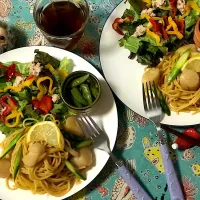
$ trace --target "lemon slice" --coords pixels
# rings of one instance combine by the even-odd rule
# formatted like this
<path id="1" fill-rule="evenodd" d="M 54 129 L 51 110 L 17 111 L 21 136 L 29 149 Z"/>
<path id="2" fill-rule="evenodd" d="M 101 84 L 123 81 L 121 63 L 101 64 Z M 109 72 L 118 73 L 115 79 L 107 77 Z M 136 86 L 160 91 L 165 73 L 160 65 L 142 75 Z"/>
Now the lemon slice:
<path id="1" fill-rule="evenodd" d="M 200 72 L 200 56 L 196 56 L 192 57 L 188 60 L 186 61 L 181 70 L 183 71 L 185 68 L 190 69 L 192 69 L 197 72 Z"/>
<path id="2" fill-rule="evenodd" d="M 31 127 L 27 134 L 26 139 L 27 142 L 45 141 L 46 142 L 50 145 L 64 149 L 64 139 L 62 134 L 60 131 L 60 130 L 54 122 L 48 121 L 43 121 L 45 122 L 40 122 L 35 124 L 35 125 Z"/>

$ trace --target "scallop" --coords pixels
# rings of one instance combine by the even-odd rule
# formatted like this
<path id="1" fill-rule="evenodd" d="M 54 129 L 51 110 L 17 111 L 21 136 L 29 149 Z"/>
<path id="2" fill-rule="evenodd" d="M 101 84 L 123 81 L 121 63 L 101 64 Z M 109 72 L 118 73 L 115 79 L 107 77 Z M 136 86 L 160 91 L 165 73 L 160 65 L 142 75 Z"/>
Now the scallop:
<path id="1" fill-rule="evenodd" d="M 158 85 L 160 77 L 160 72 L 159 68 L 150 68 L 143 74 L 142 81 L 144 83 L 149 82 L 153 82 L 154 80 L 155 84 L 156 84 Z"/>
<path id="2" fill-rule="evenodd" d="M 199 76 L 200 75 L 196 74 L 198 73 L 190 69 L 183 69 L 185 70 L 181 73 L 180 78 L 180 84 L 182 88 L 182 89 L 190 91 L 195 91 L 199 89 L 199 83 L 200 85 Z"/>
<path id="3" fill-rule="evenodd" d="M 84 136 L 83 132 L 77 121 L 76 117 L 72 116 L 71 116 L 67 118 L 64 125 L 64 130 L 67 132 L 72 133 L 78 136 Z"/>
<path id="4" fill-rule="evenodd" d="M 70 160 L 71 163 L 78 169 L 83 169 L 91 165 L 93 161 L 93 157 L 91 149 L 88 147 L 83 147 L 78 150 L 79 156 L 75 157 L 72 157 Z"/>

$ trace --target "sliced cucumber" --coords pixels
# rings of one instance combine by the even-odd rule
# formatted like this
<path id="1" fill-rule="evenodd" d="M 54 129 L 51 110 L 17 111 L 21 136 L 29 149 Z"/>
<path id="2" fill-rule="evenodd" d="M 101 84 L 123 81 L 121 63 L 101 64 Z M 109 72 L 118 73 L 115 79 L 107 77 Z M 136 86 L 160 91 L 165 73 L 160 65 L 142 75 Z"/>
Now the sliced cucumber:
<path id="1" fill-rule="evenodd" d="M 84 180 L 86 180 L 86 177 L 82 174 L 76 169 L 75 168 L 68 160 L 65 160 L 65 164 L 68 169 L 78 178 Z"/>

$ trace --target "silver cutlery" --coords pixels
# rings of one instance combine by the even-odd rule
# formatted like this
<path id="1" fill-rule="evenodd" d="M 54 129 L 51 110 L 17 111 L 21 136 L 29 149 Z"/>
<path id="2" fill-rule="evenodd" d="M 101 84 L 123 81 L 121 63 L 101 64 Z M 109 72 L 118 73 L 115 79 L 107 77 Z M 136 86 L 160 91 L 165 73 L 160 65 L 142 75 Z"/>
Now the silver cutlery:
<path id="1" fill-rule="evenodd" d="M 156 128 L 160 142 L 160 148 L 165 171 L 165 173 L 170 194 L 171 200 L 183 200 L 185 199 L 183 195 L 181 187 L 178 179 L 171 159 L 170 156 L 169 150 L 162 133 L 161 130 L 161 126 L 160 124 L 163 114 L 158 97 L 157 89 L 155 85 L 156 84 L 152 82 L 142 83 L 143 99 L 144 109 L 147 117 L 153 122 Z"/>
<path id="2" fill-rule="evenodd" d="M 114 162 L 120 174 L 128 185 L 137 199 L 140 200 L 152 200 L 152 199 L 145 191 L 131 173 L 125 165 L 122 160 L 117 159 L 115 155 L 111 152 L 109 145 L 109 139 L 106 133 L 99 128 L 99 127 L 91 117 L 86 114 L 81 114 L 83 115 L 76 115 L 79 124 L 84 133 L 87 137 L 91 138 L 93 142 L 93 146 L 108 153 Z"/>

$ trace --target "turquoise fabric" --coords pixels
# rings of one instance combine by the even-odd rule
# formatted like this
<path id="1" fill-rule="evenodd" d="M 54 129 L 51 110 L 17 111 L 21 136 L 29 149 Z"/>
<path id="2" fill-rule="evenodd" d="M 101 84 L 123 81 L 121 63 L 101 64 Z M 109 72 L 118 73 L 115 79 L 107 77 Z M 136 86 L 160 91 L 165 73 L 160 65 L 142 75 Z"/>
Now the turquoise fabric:
<path id="1" fill-rule="evenodd" d="M 136 114 L 119 101 L 115 95 L 119 117 L 119 124 L 118 135 L 114 151 L 117 156 L 124 159 L 127 165 L 133 173 L 149 192 L 155 200 L 169 200 L 170 198 L 166 183 L 164 172 L 162 165 L 158 144 L 158 139 L 152 123 Z M 49 45 L 37 28 L 33 20 L 32 12 L 33 8 L 34 0 L 0 0 L 0 20 L 7 22 L 9 26 L 13 28 L 17 43 L 17 47 L 32 45 Z M 99 58 L 99 46 L 100 36 L 105 22 L 112 11 L 120 2 L 120 0 L 90 0 L 89 4 L 91 12 L 89 21 L 86 27 L 85 34 L 79 44 L 75 53 L 87 60 L 103 74 Z M 100 199 L 109 200 L 134 200 L 135 198 L 116 170 L 110 159 L 104 168 L 93 182 L 80 192 L 70 198 L 76 200 L 96 200 Z M 186 200 L 200 200 L 200 193 L 198 188 L 200 185 L 200 151 L 198 147 L 194 147 L 184 151 L 176 150 L 171 153 L 175 165 L 186 195 Z M 175 139 L 175 136 L 166 134 L 170 145 Z"/>

